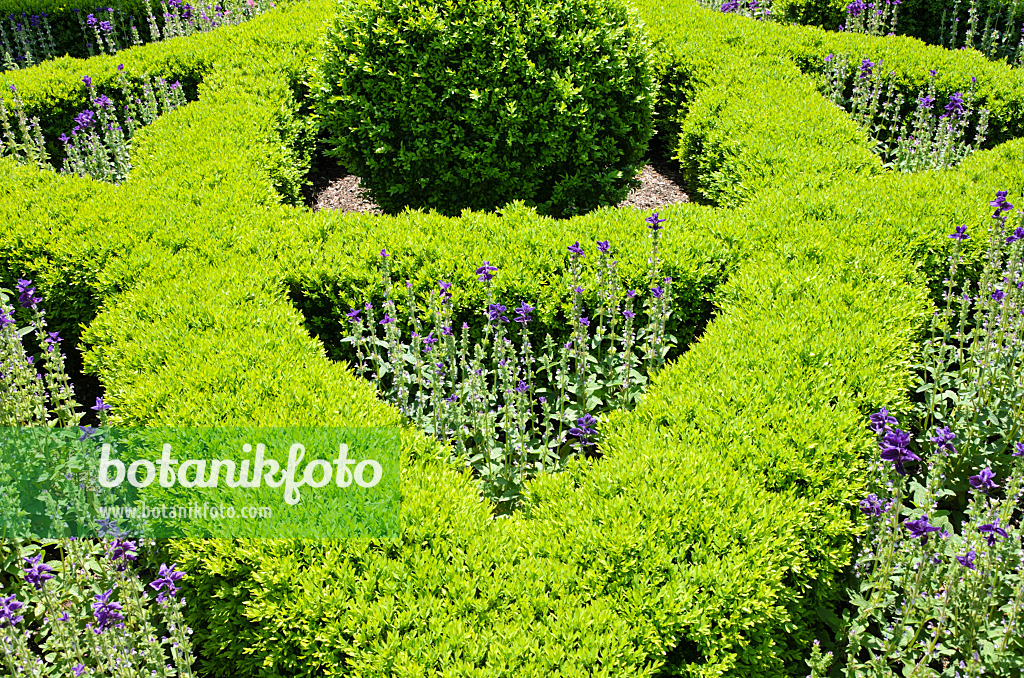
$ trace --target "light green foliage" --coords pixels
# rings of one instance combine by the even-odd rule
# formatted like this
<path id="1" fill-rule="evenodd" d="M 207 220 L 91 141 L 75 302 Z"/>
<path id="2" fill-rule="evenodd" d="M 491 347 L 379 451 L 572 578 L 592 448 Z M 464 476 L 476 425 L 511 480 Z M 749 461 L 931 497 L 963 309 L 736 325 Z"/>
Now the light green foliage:
<path id="1" fill-rule="evenodd" d="M 386 211 L 397 212 L 407 205 L 457 216 L 464 208 L 490 210 L 521 199 L 543 213 L 566 216 L 621 202 L 632 185 L 651 134 L 655 88 L 646 36 L 635 16 L 620 0 L 433 0 L 427 3 L 398 0 L 362 0 L 342 5 L 323 42 L 321 54 L 311 73 L 311 85 L 322 126 L 330 135 L 330 154 L 358 176 L 376 202 Z"/>
<path id="2" fill-rule="evenodd" d="M 681 205 L 662 211 L 680 230 L 668 232 L 662 253 L 680 291 L 700 289 L 678 307 L 698 318 L 709 295 L 721 310 L 699 342 L 662 372 L 637 410 L 610 418 L 602 461 L 574 463 L 561 475 L 529 483 L 526 509 L 511 519 L 494 520 L 468 477 L 443 463 L 447 451 L 410 431 L 403 438 L 403 537 L 396 541 L 326 543 L 176 542 L 170 546 L 190 574 L 191 622 L 207 676 L 465 675 L 778 677 L 803 673 L 805 650 L 842 594 L 837 578 L 849 561 L 853 503 L 865 483 L 861 459 L 871 448 L 863 420 L 880 405 L 904 400 L 917 340 L 929 314 L 928 282 L 941 278 L 945 263 L 934 241 L 954 223 L 980 222 L 994 182 L 1021 193 L 1024 146 L 1019 141 L 973 155 L 958 170 L 924 175 L 811 174 L 867 150 L 859 146 L 822 160 L 798 148 L 768 152 L 741 128 L 755 123 L 770 143 L 784 147 L 801 113 L 772 124 L 754 119 L 736 100 L 763 107 L 769 93 L 728 86 L 729 79 L 758 84 L 725 62 L 762 51 L 755 68 L 811 112 L 823 105 L 784 57 L 805 68 L 835 48 L 810 29 L 752 28 L 682 3 L 643 4 L 646 21 L 667 44 L 659 63 L 673 96 L 664 109 L 697 112 L 714 139 L 737 139 L 727 156 L 739 177 L 760 177 L 736 210 Z M 394 425 L 400 418 L 305 331 L 311 316 L 339 315 L 374 290 L 373 256 L 386 244 L 399 273 L 423 290 L 440 277 L 472 290 L 473 269 L 488 257 L 510 276 L 496 278 L 498 295 L 537 297 L 546 324 L 567 308 L 564 242 L 609 238 L 622 252 L 622 271 L 642 277 L 646 242 L 636 237 L 637 211 L 604 210 L 565 222 L 540 218 L 518 205 L 501 217 L 468 213 L 456 219 L 413 213 L 387 217 L 302 212 L 280 204 L 273 185 L 294 186 L 301 155 L 298 81 L 330 2 L 277 10 L 222 35 L 193 36 L 178 53 L 168 45 L 147 46 L 162 77 L 202 74 L 198 101 L 139 132 L 132 178 L 119 188 L 51 176 L 0 158 L 0 273 L 31 273 L 44 295 L 63 292 L 52 314 L 87 324 L 88 364 L 101 378 L 121 424 Z M 37 107 L 48 95 L 65 107 L 77 70 L 60 75 L 55 62 L 18 86 Z M 1004 102 L 992 115 L 1004 131 L 1015 129 L 1010 74 L 979 70 L 979 92 Z M 885 59 L 906 48 L 904 72 L 920 86 L 931 66 L 912 41 L 901 41 Z M 973 57 L 956 54 L 936 89 L 961 87 Z M 852 123 L 831 115 L 807 138 L 831 149 L 824 124 L 852 132 Z M 454 301 L 461 310 L 480 306 L 472 292 Z M 724 113 L 717 127 L 708 119 L 713 99 Z M 305 319 L 288 297 L 302 300 Z"/>

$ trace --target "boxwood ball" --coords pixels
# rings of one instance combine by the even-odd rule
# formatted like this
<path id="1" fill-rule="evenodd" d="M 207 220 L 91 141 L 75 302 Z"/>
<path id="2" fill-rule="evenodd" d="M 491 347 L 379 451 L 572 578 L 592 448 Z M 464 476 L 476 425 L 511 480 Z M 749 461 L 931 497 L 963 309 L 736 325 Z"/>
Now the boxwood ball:
<path id="1" fill-rule="evenodd" d="M 545 215 L 567 216 L 620 202 L 632 187 L 653 129 L 655 84 L 649 45 L 642 24 L 621 0 L 343 0 L 321 43 L 321 50 L 310 71 L 310 85 L 319 122 L 329 138 L 327 153 L 359 177 L 371 196 L 384 211 L 397 212 L 408 206 L 455 216 L 465 209 L 492 210 L 519 199 Z"/>

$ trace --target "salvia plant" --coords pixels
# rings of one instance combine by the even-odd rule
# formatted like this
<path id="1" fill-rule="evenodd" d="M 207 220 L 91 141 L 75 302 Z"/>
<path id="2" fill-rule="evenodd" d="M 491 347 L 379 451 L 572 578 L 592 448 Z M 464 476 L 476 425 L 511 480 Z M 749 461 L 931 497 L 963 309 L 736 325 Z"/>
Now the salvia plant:
<path id="1" fill-rule="evenodd" d="M 124 104 L 123 126 L 111 98 L 96 92 L 89 75 L 82 78 L 93 106 L 78 113 L 70 137 L 65 133 L 58 137 L 64 147 L 65 156 L 61 172 L 116 183 L 125 181 L 131 168 L 130 159 L 130 139 L 139 128 L 151 124 L 160 115 L 184 106 L 186 101 L 179 81 L 169 85 L 164 79 L 154 78 L 151 83 L 144 79 L 141 97 L 132 97 L 122 64 L 117 66 Z M 12 127 L 7 111 L 0 100 L 0 122 L 3 126 L 4 137 L 0 142 L 0 155 L 10 155 L 22 163 L 34 163 L 40 167 L 51 169 L 38 119 L 27 120 L 15 86 L 10 85 L 14 96 L 18 135 Z"/>
<path id="2" fill-rule="evenodd" d="M 32 539 L 15 535 L 22 516 L 4 492 L 0 491 L 0 515 L 6 530 L 1 549 L 6 571 L 0 574 L 5 591 L 0 596 L 0 658 L 6 674 L 16 678 L 42 676 L 112 676 L 128 678 L 192 676 L 191 630 L 185 625 L 182 610 L 186 602 L 178 595 L 183 573 L 164 563 L 151 581 L 144 581 L 139 555 L 152 555 L 156 542 L 132 539 L 111 520 L 97 521 L 101 540 L 85 539 L 68 534 L 74 526 L 63 520 L 70 515 L 81 519 L 88 507 L 61 505 L 54 496 L 41 496 L 52 522 L 65 536 L 53 539 Z M 79 426 L 82 416 L 66 371 L 58 333 L 48 331 L 45 315 L 31 280 L 18 280 L 17 303 L 31 316 L 28 325 L 20 329 L 9 295 L 0 289 L 0 427 L 42 427 L 68 435 L 68 441 L 84 441 L 99 429 Z M 94 408 L 101 427 L 106 424 L 109 406 L 99 397 Z M 27 354 L 24 338 L 34 333 L 41 349 L 38 357 Z M 54 471 L 62 474 L 71 467 L 57 461 Z"/>
<path id="3" fill-rule="evenodd" d="M 929 338 L 925 342 L 915 390 L 918 395 L 914 413 L 923 431 L 942 426 L 957 431 L 963 442 L 961 452 L 945 472 L 951 488 L 960 495 L 962 508 L 971 469 L 982 465 L 1007 474 L 1007 459 L 1015 441 L 1024 437 L 1024 255 L 1024 225 L 1019 210 L 1010 222 L 1014 206 L 1007 201 L 1007 191 L 999 191 L 990 204 L 995 210 L 985 240 L 982 271 L 976 283 L 964 271 L 965 248 L 971 237 L 965 224 L 950 235 L 954 245 L 944 289 L 944 307 L 934 315 Z"/>
<path id="4" fill-rule="evenodd" d="M 845 23 L 839 27 L 839 31 L 857 32 L 877 36 L 894 34 L 897 25 L 898 9 L 903 0 L 886 0 L 877 2 L 866 2 L 862 0 L 854 0 L 845 7 L 846 17 Z"/>
<path id="5" fill-rule="evenodd" d="M 871 491 L 859 504 L 868 521 L 868 533 L 858 541 L 859 552 L 853 567 L 852 609 L 845 621 L 843 674 L 850 677 L 929 676 L 1019 676 L 1024 668 L 1024 634 L 1020 631 L 1024 612 L 1024 545 L 1019 520 L 1019 504 L 1024 495 L 1024 443 L 1016 443 L 1010 475 L 1001 477 L 988 467 L 979 468 L 970 479 L 971 493 L 963 520 L 951 520 L 950 512 L 941 508 L 943 499 L 955 493 L 947 486 L 947 471 L 968 448 L 947 426 L 932 430 L 929 449 L 913 446 L 912 434 L 899 428 L 897 419 L 884 409 L 870 417 L 872 430 L 877 434 L 880 456 L 871 467 Z M 812 678 L 824 675 L 831 659 L 815 644 L 810 661 Z"/>
<path id="6" fill-rule="evenodd" d="M 863 58 L 858 66 L 853 66 L 846 54 L 828 54 L 825 59 L 824 81 L 823 85 L 826 95 L 833 103 L 847 111 L 868 135 L 885 166 L 904 172 L 949 168 L 957 165 L 984 142 L 989 116 L 988 109 L 973 110 L 975 78 L 967 92 L 954 92 L 940 109 L 934 84 L 937 73 L 931 69 L 929 84 L 912 103 L 905 102 L 902 95 L 895 93 L 895 74 L 882 75 L 882 63 Z M 973 144 L 968 140 L 973 129 Z"/>
<path id="7" fill-rule="evenodd" d="M 771 7 L 771 0 L 698 0 L 698 4 L 706 8 L 727 13 L 732 13 L 754 19 L 763 20 L 770 18 L 772 12 Z"/>
<path id="8" fill-rule="evenodd" d="M 968 0 L 965 7 L 960 0 L 953 0 L 951 6 L 944 7 L 940 27 L 940 44 L 947 49 L 974 48 L 992 59 L 1005 59 L 1010 66 L 1019 66 L 1024 55 L 1024 26 L 1021 22 L 1024 9 L 1019 0 L 989 0 L 986 7 L 981 7 L 978 0 Z"/>
<path id="9" fill-rule="evenodd" d="M 0 70 L 12 70 L 29 67 L 48 59 L 52 59 L 58 56 L 48 19 L 50 14 L 30 15 L 23 13 L 20 18 L 11 13 L 5 20 L 0 19 Z"/>
<path id="10" fill-rule="evenodd" d="M 1001 190 L 990 204 L 994 209 L 980 280 L 962 274 L 968 226 L 959 226 L 949 236 L 954 242 L 942 308 L 934 316 L 915 387 L 917 398 L 905 431 L 886 408 L 870 416 L 870 428 L 876 435 L 880 454 L 870 468 L 869 492 L 859 507 L 869 523 L 854 564 L 850 608 L 839 647 L 843 660 L 837 668 L 848 676 L 1019 676 L 1024 669 L 1024 545 L 1020 523 L 1024 484 L 1024 372 L 1021 368 L 1024 333 L 1024 227 L 1006 224 L 1012 206 Z M 812 676 L 824 675 L 833 658 L 815 644 L 809 664 Z M 955 281 L 963 278 L 963 291 L 955 290 Z"/>
<path id="11" fill-rule="evenodd" d="M 227 25 L 235 25 L 249 20 L 277 5 L 269 0 L 239 0 L 189 3 L 182 0 L 154 0 L 146 3 L 146 28 L 140 31 L 135 15 L 126 15 L 120 8 L 98 7 L 93 10 L 73 9 L 82 32 L 84 45 L 90 57 L 99 54 L 113 55 L 129 47 L 212 30 Z M 30 67 L 49 59 L 59 56 L 48 19 L 50 14 L 29 15 L 23 12 L 20 18 L 13 14 L 0 21 L 0 70 L 12 70 Z"/>
<path id="12" fill-rule="evenodd" d="M 352 333 L 342 341 L 353 344 L 357 358 L 355 372 L 374 381 L 382 398 L 394 403 L 412 423 L 451 445 L 457 458 L 470 466 L 501 513 L 516 508 L 524 482 L 540 473 L 558 471 L 570 457 L 595 450 L 600 416 L 610 410 L 630 408 L 639 400 L 650 374 L 662 366 L 676 339 L 665 332 L 670 311 L 671 279 L 662 275 L 658 246 L 663 219 L 656 213 L 646 219 L 651 243 L 646 292 L 619 287 L 617 266 L 608 241 L 596 242 L 596 307 L 585 308 L 581 281 L 585 248 L 577 242 L 567 248 L 572 300 L 567 343 L 554 340 L 550 334 L 540 341 L 531 330 L 535 308 L 522 299 L 514 309 L 494 296 L 493 280 L 501 272 L 486 260 L 475 272 L 488 300 L 477 342 L 468 323 L 454 328 L 451 283 L 442 280 L 421 306 L 408 282 L 405 291 L 410 337 L 403 337 L 396 320 L 399 316 L 387 249 L 381 251 L 385 297 L 379 312 L 370 301 L 348 313 Z M 642 304 L 646 322 L 636 320 Z"/>

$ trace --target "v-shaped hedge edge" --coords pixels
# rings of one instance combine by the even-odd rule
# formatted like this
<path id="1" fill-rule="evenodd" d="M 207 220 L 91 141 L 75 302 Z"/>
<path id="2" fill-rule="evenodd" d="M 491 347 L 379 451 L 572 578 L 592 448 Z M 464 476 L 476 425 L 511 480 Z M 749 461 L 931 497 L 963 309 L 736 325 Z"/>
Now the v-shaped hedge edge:
<path id="1" fill-rule="evenodd" d="M 722 306 L 698 344 L 661 374 L 638 409 L 604 424 L 603 459 L 533 484 L 527 512 L 494 521 L 468 477 L 441 461 L 445 454 L 424 436 L 408 430 L 403 478 L 403 538 L 395 543 L 177 542 L 170 547 L 190 577 L 189 602 L 204 676 L 720 676 L 779 676 L 801 674 L 803 653 L 839 594 L 836 576 L 847 563 L 863 458 L 870 453 L 866 413 L 902 399 L 918 333 L 929 312 L 927 281 L 941 275 L 943 237 L 953 224 L 985 225 L 985 203 L 997 188 L 1021 192 L 1021 141 L 975 155 L 957 171 L 915 176 L 847 172 L 846 157 L 869 169 L 863 146 L 838 149 L 837 159 L 815 155 L 852 131 L 843 114 L 806 99 L 809 85 L 785 63 L 791 53 L 764 54 L 743 45 L 753 29 L 680 2 L 642 5 L 666 51 L 664 93 L 674 110 L 717 116 L 712 125 L 679 118 L 700 173 L 727 166 L 748 187 L 737 210 L 681 205 L 668 209 L 667 266 Z M 180 67 L 201 70 L 200 101 L 167 116 L 136 137 L 133 178 L 121 188 L 61 178 L 0 160 L 0 284 L 32 275 L 65 327 L 86 324 L 87 363 L 101 378 L 123 424 L 399 424 L 399 416 L 312 340 L 285 291 L 326 273 L 359 283 L 373 279 L 373 253 L 394 241 L 410 272 L 435 266 L 467 278 L 487 244 L 525 242 L 523 253 L 507 245 L 488 258 L 527 276 L 531 257 L 557 263 L 568 239 L 609 238 L 623 246 L 626 260 L 643 256 L 643 214 L 611 209 L 559 224 L 514 207 L 503 217 L 468 214 L 451 220 L 416 213 L 387 218 L 302 212 L 279 204 L 273 188 L 292 186 L 303 165 L 304 122 L 297 118 L 300 75 L 331 6 L 323 0 L 284 7 L 245 26 L 132 51 L 140 60 L 159 59 L 168 78 Z M 67 63 L 16 76 L 27 100 L 41 106 L 47 86 L 70 76 Z M 810 110 L 824 118 L 790 148 L 793 121 Z M 416 256 L 441 235 L 452 245 L 440 264 Z M 746 99 L 780 103 L 755 121 L 741 109 Z M 919 61 L 897 54 L 888 64 L 919 79 Z M 550 308 L 558 306 L 560 271 L 546 271 Z M 1015 131 L 1020 108 L 1008 106 L 998 124 Z M 978 73 L 979 83 L 1012 78 L 993 67 Z M 770 29 L 805 46 L 803 29 Z M 820 52 L 847 38 L 820 34 Z M 739 78 L 727 59 L 741 59 L 749 70 Z M 685 55 L 716 54 L 700 66 Z M 1019 101 L 1019 83 L 1002 95 Z M 521 293 L 512 274 L 504 291 Z M 754 143 L 784 149 L 764 155 Z"/>

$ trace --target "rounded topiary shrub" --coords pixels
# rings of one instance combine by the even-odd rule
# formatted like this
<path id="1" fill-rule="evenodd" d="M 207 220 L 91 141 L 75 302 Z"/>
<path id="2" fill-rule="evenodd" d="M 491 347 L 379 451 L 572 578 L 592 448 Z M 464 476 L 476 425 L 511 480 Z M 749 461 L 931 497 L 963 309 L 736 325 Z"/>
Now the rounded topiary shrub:
<path id="1" fill-rule="evenodd" d="M 646 34 L 634 13 L 620 0 L 345 0 L 327 33 L 320 56 L 311 70 L 311 88 L 321 125 L 331 136 L 327 152 L 358 177 L 383 210 L 396 213 L 406 206 L 456 215 L 466 208 L 486 211 L 519 199 L 548 215 L 565 216 L 620 202 L 636 183 L 635 177 L 650 138 L 656 89 Z"/>

